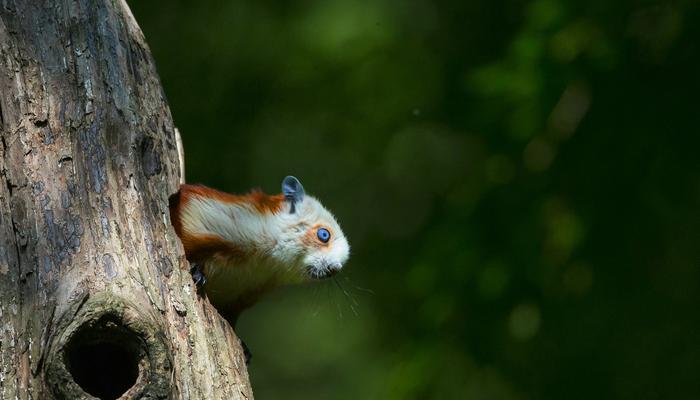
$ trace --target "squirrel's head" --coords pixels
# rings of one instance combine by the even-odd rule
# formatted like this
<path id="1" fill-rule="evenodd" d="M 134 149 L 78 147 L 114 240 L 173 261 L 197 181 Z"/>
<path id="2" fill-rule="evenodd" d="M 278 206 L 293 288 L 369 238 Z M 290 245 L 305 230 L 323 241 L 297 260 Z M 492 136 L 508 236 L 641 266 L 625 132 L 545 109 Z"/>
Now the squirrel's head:
<path id="1" fill-rule="evenodd" d="M 282 233 L 277 244 L 277 256 L 293 264 L 302 271 L 303 280 L 321 279 L 333 276 L 342 268 L 349 256 L 350 248 L 347 240 L 335 218 L 318 200 L 306 194 L 299 180 L 292 176 L 287 176 L 282 183 L 282 191 L 285 201 L 279 212 L 279 216 L 282 222 Z"/>

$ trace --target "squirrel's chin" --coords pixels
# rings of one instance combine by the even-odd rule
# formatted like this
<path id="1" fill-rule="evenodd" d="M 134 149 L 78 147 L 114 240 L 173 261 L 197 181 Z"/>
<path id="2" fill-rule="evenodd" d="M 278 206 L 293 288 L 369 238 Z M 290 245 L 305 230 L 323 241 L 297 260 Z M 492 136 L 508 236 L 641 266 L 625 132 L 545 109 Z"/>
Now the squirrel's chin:
<path id="1" fill-rule="evenodd" d="M 317 267 L 310 264 L 307 268 L 307 273 L 308 277 L 312 280 L 322 280 L 333 277 L 335 275 L 340 271 L 340 267 L 331 266 L 327 266 Z"/>

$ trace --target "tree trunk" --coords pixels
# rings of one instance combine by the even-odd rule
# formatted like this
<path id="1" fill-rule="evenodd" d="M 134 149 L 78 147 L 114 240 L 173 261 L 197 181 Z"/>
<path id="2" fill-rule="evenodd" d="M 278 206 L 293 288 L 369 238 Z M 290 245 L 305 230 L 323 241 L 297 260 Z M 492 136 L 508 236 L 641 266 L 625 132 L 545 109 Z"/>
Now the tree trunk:
<path id="1" fill-rule="evenodd" d="M 179 140 L 152 59 L 141 32 L 124 0 L 1 0 L 0 11 L 0 399 L 136 399 L 236 399 L 253 398 L 241 349 L 232 329 L 207 302 L 196 295 L 182 248 L 169 222 L 168 196 L 177 190 L 181 174 L 178 153 Z"/>

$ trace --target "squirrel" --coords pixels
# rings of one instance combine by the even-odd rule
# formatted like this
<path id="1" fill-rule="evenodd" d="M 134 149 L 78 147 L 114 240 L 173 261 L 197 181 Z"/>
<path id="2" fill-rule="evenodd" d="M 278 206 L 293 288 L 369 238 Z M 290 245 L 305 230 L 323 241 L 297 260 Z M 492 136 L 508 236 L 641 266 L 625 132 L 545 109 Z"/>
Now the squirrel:
<path id="1" fill-rule="evenodd" d="M 349 257 L 350 246 L 334 216 L 313 197 L 305 194 L 304 188 L 297 178 L 288 175 L 282 182 L 282 194 L 268 195 L 258 190 L 242 195 L 229 194 L 201 185 L 182 184 L 178 192 L 170 197 L 170 219 L 184 247 L 196 286 L 203 289 L 213 305 L 233 325 L 242 311 L 250 307 L 263 295 L 276 287 L 328 278 L 339 272 Z"/>

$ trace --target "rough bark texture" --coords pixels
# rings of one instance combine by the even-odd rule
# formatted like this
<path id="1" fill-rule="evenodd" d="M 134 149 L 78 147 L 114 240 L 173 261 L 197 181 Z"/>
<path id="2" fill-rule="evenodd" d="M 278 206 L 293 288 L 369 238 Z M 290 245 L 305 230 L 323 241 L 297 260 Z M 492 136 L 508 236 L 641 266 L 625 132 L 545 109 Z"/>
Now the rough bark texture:
<path id="1" fill-rule="evenodd" d="M 0 0 L 0 399 L 64 399 L 121 398 L 226 399 L 252 398 L 243 356 L 232 329 L 207 302 L 196 295 L 183 251 L 168 219 L 168 196 L 176 191 L 180 176 L 177 135 L 148 47 L 124 0 Z"/>

